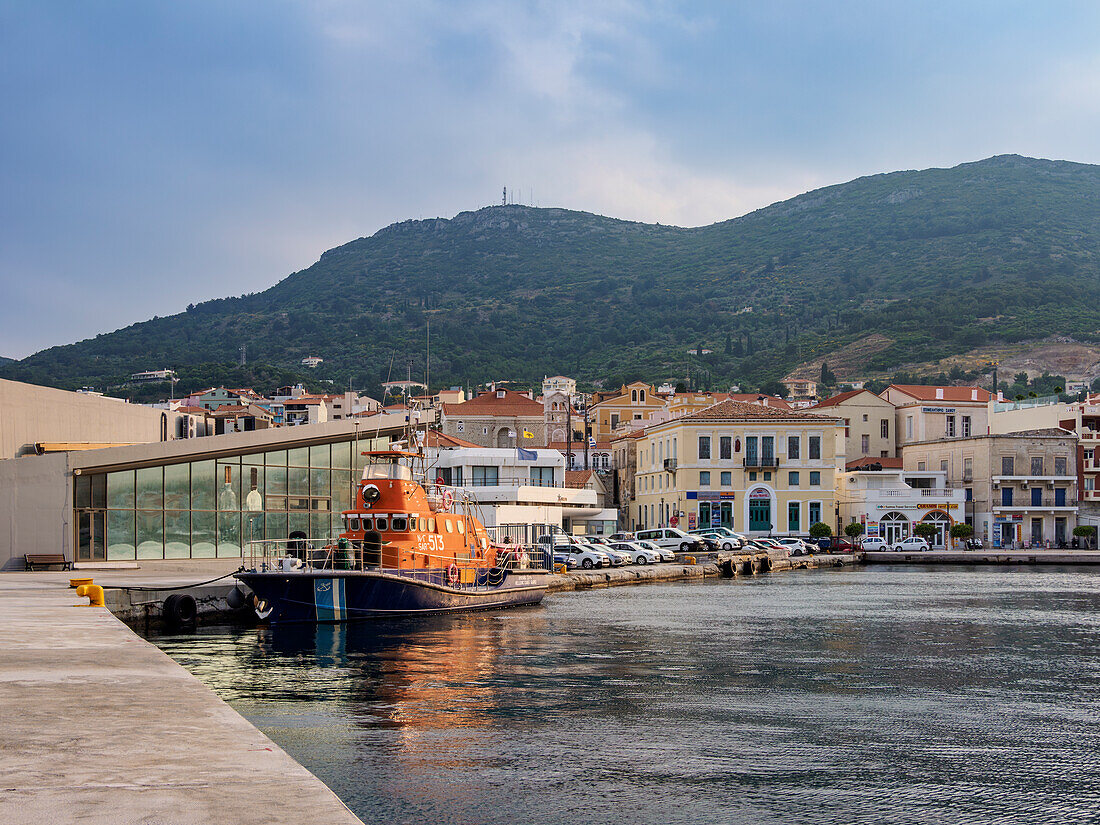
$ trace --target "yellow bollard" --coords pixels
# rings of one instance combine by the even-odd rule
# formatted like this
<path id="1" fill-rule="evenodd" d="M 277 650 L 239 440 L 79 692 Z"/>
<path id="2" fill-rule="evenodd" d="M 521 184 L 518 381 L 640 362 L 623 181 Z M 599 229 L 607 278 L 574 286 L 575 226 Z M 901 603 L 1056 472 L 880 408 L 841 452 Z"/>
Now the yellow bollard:
<path id="1" fill-rule="evenodd" d="M 78 597 L 89 597 L 89 606 L 104 606 L 104 592 L 102 587 L 94 584 L 79 585 L 76 589 Z"/>
<path id="2" fill-rule="evenodd" d="M 71 578 L 69 581 L 69 588 L 76 588 L 83 585 L 93 585 L 93 578 Z"/>
<path id="3" fill-rule="evenodd" d="M 698 562 L 694 556 L 685 556 L 685 563 L 690 565 L 694 565 Z"/>
<path id="4" fill-rule="evenodd" d="M 563 574 L 567 572 L 567 565 L 563 563 L 554 563 L 554 572 L 557 574 Z"/>

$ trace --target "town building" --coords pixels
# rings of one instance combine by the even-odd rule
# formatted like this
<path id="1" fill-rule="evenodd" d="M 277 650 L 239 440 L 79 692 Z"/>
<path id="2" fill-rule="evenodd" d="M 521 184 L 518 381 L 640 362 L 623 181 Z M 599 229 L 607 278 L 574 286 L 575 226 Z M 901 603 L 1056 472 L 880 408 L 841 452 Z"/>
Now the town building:
<path id="1" fill-rule="evenodd" d="M 1079 514 L 1078 519 L 1080 524 L 1100 525 L 1100 394 L 1086 396 L 1085 401 L 1065 403 L 1054 397 L 1009 401 L 991 401 L 989 423 L 991 433 L 1056 427 L 1074 431 L 1078 437 L 1076 463 Z"/>
<path id="2" fill-rule="evenodd" d="M 193 416 L 179 410 L 157 409 L 94 393 L 73 392 L 14 381 L 0 379 L 0 460 L 48 452 L 126 444 L 166 441 L 203 435 L 201 424 L 206 415 Z"/>
<path id="3" fill-rule="evenodd" d="M 891 403 L 868 390 L 859 389 L 838 394 L 816 404 L 809 411 L 838 416 L 844 419 L 844 453 L 846 461 L 867 457 L 886 458 L 895 457 L 895 409 Z"/>
<path id="4" fill-rule="evenodd" d="M 937 531 L 929 544 L 935 549 L 944 549 L 951 546 L 950 529 L 956 523 L 964 521 L 966 517 L 965 491 L 960 487 L 949 487 L 945 472 L 904 472 L 901 459 L 888 458 L 866 463 L 860 468 L 836 473 L 836 498 L 842 526 L 856 521 L 863 525 L 865 537 L 882 537 L 891 546 L 911 535 L 919 523 L 931 524 Z"/>
<path id="5" fill-rule="evenodd" d="M 656 391 L 652 385 L 640 381 L 622 386 L 618 394 L 612 397 L 606 397 L 588 407 L 588 420 L 592 430 L 592 435 L 597 441 L 608 442 L 614 433 L 622 426 L 633 428 L 647 425 L 653 416 L 665 408 L 666 399 Z"/>
<path id="6" fill-rule="evenodd" d="M 993 395 L 988 391 L 977 387 L 956 387 L 891 384 L 879 395 L 895 407 L 895 449 L 899 451 L 907 444 L 953 438 L 966 438 L 988 433 L 988 404 Z"/>
<path id="7" fill-rule="evenodd" d="M 720 525 L 749 535 L 806 534 L 811 524 L 822 520 L 835 528 L 835 472 L 842 459 L 838 447 L 841 419 L 727 399 L 699 412 L 648 427 L 637 443 L 637 472 L 634 483 L 636 497 L 630 513 L 631 529 L 661 526 L 680 526 L 690 529 L 700 525 Z"/>
<path id="8" fill-rule="evenodd" d="M 792 402 L 808 402 L 810 405 L 817 401 L 818 393 L 818 383 L 808 379 L 788 378 L 781 381 L 786 388 Z"/>
<path id="9" fill-rule="evenodd" d="M 614 532 L 618 512 L 604 507 L 596 487 L 588 484 L 567 485 L 564 456 L 556 450 L 484 447 L 440 433 L 428 433 L 428 472 L 446 484 L 463 488 L 476 503 L 478 517 L 488 526 L 519 524 L 543 525 L 571 533 L 605 534 Z"/>
<path id="10" fill-rule="evenodd" d="M 966 503 L 966 520 L 988 547 L 1012 547 L 1065 546 L 1070 542 L 1073 527 L 1077 525 L 1077 434 L 1061 428 L 1045 428 L 1011 433 L 989 434 L 906 444 L 901 450 L 905 472 L 936 472 L 944 475 L 947 488 L 962 488 Z"/>
<path id="11" fill-rule="evenodd" d="M 476 397 L 459 404 L 443 403 L 440 417 L 442 432 L 485 447 L 505 448 L 518 446 L 527 448 L 547 446 L 546 425 L 543 405 L 523 394 L 511 390 L 497 389 L 478 393 Z"/>
<path id="12" fill-rule="evenodd" d="M 575 380 L 564 376 L 556 376 L 543 379 L 542 399 L 548 443 L 563 443 L 569 440 L 574 401 L 577 395 Z"/>
<path id="13" fill-rule="evenodd" d="M 363 450 L 384 449 L 405 426 L 404 416 L 381 416 L 369 438 L 361 437 L 355 421 L 328 422 L 314 427 L 270 428 L 213 437 L 57 452 L 0 461 L 0 570 L 23 569 L 23 554 L 62 553 L 77 564 L 140 563 L 143 568 L 169 564 L 174 568 L 192 560 L 223 560 L 226 573 L 246 560 L 249 541 L 303 538 L 326 541 L 340 531 L 340 513 L 352 506 L 354 485 L 364 470 Z"/>

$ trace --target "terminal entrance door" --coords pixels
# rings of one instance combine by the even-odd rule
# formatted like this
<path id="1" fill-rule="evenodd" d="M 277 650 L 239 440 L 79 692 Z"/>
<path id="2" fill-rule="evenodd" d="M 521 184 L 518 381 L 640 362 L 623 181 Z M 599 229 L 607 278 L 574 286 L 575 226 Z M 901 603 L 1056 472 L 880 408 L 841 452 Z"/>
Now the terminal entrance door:
<path id="1" fill-rule="evenodd" d="M 98 561 L 106 560 L 106 475 L 100 474 L 96 476 L 74 475 L 74 524 L 75 534 L 74 541 L 75 551 L 74 560 L 79 562 Z"/>
<path id="2" fill-rule="evenodd" d="M 748 507 L 749 525 L 749 530 L 754 532 L 769 531 L 773 529 L 771 514 L 771 500 L 769 492 L 760 488 L 751 493 Z"/>

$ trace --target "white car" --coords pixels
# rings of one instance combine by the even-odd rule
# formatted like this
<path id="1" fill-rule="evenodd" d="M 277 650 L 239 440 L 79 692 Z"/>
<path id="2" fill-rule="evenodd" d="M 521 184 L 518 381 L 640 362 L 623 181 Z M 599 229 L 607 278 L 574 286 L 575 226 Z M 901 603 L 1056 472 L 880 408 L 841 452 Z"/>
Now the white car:
<path id="1" fill-rule="evenodd" d="M 700 536 L 714 542 L 720 550 L 727 551 L 732 551 L 741 547 L 741 542 L 735 538 L 726 535 L 722 533 L 708 531 L 703 533 L 694 532 L 691 534 Z"/>
<path id="2" fill-rule="evenodd" d="M 594 552 L 588 548 L 572 544 L 561 544 L 554 547 L 553 554 L 555 563 L 564 563 L 570 569 L 578 567 L 585 569 L 601 568 L 606 566 L 610 566 L 608 558 L 603 554 Z"/>
<path id="3" fill-rule="evenodd" d="M 611 544 L 611 548 L 628 554 L 634 564 L 646 564 L 657 563 L 661 561 L 660 554 L 638 544 L 630 542 L 615 542 Z"/>
<path id="4" fill-rule="evenodd" d="M 616 567 L 622 566 L 631 563 L 630 556 L 624 553 L 618 551 L 607 545 L 602 543 L 586 542 L 581 542 L 580 546 L 585 548 L 595 553 L 603 555 L 606 559 L 605 566 Z"/>
<path id="5" fill-rule="evenodd" d="M 662 547 L 651 541 L 643 540 L 636 540 L 631 543 L 653 552 L 658 555 L 661 561 L 670 562 L 675 561 L 675 554 L 671 549 Z"/>
<path id="6" fill-rule="evenodd" d="M 669 527 L 653 529 L 642 530 L 635 533 L 638 540 L 652 541 L 662 547 L 666 547 L 683 553 L 699 551 L 705 551 L 705 544 L 700 537 L 689 535 L 678 528 Z"/>
<path id="7" fill-rule="evenodd" d="M 802 539 L 795 537 L 781 537 L 775 540 L 790 551 L 792 555 L 803 555 L 812 552 L 811 548 Z M 815 547 L 812 549 L 819 549 Z"/>
<path id="8" fill-rule="evenodd" d="M 930 548 L 928 542 L 923 538 L 916 536 L 910 536 L 893 545 L 894 551 L 901 552 L 928 551 Z"/>
<path id="9" fill-rule="evenodd" d="M 867 551 L 878 552 L 890 550 L 890 546 L 884 538 L 879 536 L 872 536 L 862 539 L 861 544 L 862 550 Z"/>

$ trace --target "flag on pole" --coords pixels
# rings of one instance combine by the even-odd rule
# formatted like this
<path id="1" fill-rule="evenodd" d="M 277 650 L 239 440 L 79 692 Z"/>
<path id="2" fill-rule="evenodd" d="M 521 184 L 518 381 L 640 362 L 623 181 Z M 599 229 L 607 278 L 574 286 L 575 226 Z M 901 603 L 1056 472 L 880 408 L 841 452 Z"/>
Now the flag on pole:
<path id="1" fill-rule="evenodd" d="M 526 439 L 532 439 L 535 437 L 533 433 L 525 429 L 523 431 L 523 438 Z"/>
<path id="2" fill-rule="evenodd" d="M 595 449 L 597 445 L 596 441 L 594 437 L 590 437 L 589 440 L 589 445 L 591 449 Z"/>
<path id="3" fill-rule="evenodd" d="M 533 450 L 529 450 L 517 447 L 517 456 L 520 461 L 533 461 L 537 460 L 537 452 Z"/>

